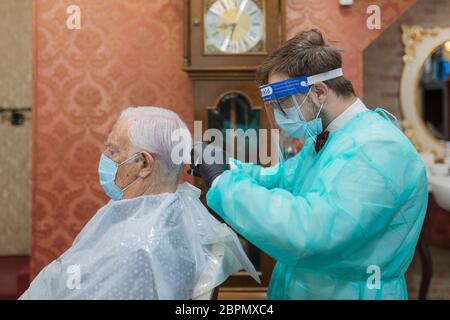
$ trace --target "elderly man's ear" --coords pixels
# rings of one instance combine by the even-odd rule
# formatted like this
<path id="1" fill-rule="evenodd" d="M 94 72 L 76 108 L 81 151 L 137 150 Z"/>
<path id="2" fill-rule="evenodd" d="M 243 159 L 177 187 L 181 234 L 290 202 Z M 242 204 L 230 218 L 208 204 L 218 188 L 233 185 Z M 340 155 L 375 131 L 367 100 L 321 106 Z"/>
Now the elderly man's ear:
<path id="1" fill-rule="evenodd" d="M 141 168 L 139 172 L 139 177 L 143 179 L 146 178 L 151 175 L 154 169 L 155 165 L 155 161 L 154 157 L 147 152 L 142 152 L 141 155 Z"/>

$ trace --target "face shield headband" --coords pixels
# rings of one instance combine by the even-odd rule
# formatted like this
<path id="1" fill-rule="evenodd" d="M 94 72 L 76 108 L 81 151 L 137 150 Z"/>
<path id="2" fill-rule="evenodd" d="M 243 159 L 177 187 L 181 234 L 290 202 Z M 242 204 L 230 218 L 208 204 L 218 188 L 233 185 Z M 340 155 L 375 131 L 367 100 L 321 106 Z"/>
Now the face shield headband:
<path id="1" fill-rule="evenodd" d="M 298 94 L 307 94 L 311 86 L 318 82 L 322 82 L 337 78 L 343 76 L 343 72 L 342 68 L 339 68 L 323 73 L 309 77 L 304 76 L 293 78 L 283 81 L 266 85 L 260 87 L 261 96 L 262 100 L 266 103 Z"/>

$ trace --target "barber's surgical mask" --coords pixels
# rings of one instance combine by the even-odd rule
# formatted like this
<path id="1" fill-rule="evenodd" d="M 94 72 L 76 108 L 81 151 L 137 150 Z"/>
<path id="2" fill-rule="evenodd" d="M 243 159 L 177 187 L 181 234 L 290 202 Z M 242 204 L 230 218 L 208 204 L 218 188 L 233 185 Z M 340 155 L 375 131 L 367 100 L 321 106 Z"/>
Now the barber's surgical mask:
<path id="1" fill-rule="evenodd" d="M 281 110 L 281 108 L 275 108 L 274 111 L 275 120 L 281 129 L 285 131 L 290 137 L 300 139 L 307 139 L 311 137 L 315 140 L 317 135 L 323 132 L 323 127 L 321 118 L 319 118 L 323 105 L 322 104 L 316 116 L 313 120 L 307 121 L 302 113 L 301 109 L 309 97 L 312 88 L 310 88 L 307 95 L 301 104 L 299 106 L 295 97 L 295 96 L 290 97 L 294 103 L 294 106 L 286 109 Z"/>
<path id="2" fill-rule="evenodd" d="M 122 189 L 118 187 L 115 181 L 118 170 L 120 166 L 124 164 L 137 157 L 140 153 L 137 153 L 132 156 L 126 160 L 120 163 L 115 162 L 102 153 L 102 155 L 99 162 L 99 166 L 98 170 L 100 183 L 108 197 L 115 201 L 120 200 L 123 198 L 124 193 L 132 184 L 136 182 L 139 178 L 130 183 L 129 185 Z"/>

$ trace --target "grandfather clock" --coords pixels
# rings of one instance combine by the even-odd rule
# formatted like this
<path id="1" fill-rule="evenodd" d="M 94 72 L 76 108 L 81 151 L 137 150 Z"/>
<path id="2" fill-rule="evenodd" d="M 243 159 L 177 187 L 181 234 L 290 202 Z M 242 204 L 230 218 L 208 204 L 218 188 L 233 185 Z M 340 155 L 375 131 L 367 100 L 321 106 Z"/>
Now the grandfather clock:
<path id="1" fill-rule="evenodd" d="M 193 81 L 195 109 L 195 120 L 202 121 L 202 130 L 213 128 L 221 130 L 240 128 L 244 130 L 269 128 L 268 121 L 266 117 L 255 79 L 255 70 L 281 43 L 285 34 L 284 30 L 285 0 L 185 0 L 185 25 L 184 69 Z M 274 264 L 274 260 L 245 240 L 241 238 L 245 250 L 262 277 L 263 290 L 268 284 Z M 244 292 L 257 284 L 245 273 L 239 273 L 227 281 L 221 288 L 238 288 Z M 200 181 L 196 181 L 197 185 L 203 188 Z"/>

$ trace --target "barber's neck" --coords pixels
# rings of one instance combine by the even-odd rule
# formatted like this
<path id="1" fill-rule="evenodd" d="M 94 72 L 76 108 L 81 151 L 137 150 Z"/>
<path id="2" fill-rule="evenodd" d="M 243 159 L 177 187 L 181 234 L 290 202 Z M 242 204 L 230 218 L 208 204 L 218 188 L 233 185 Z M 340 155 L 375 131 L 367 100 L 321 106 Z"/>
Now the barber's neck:
<path id="1" fill-rule="evenodd" d="M 358 97 L 354 96 L 346 97 L 340 97 L 335 95 L 331 95 L 323 107 L 326 115 L 323 119 L 323 124 L 325 128 L 334 120 L 345 111 L 353 104 L 357 101 Z"/>

